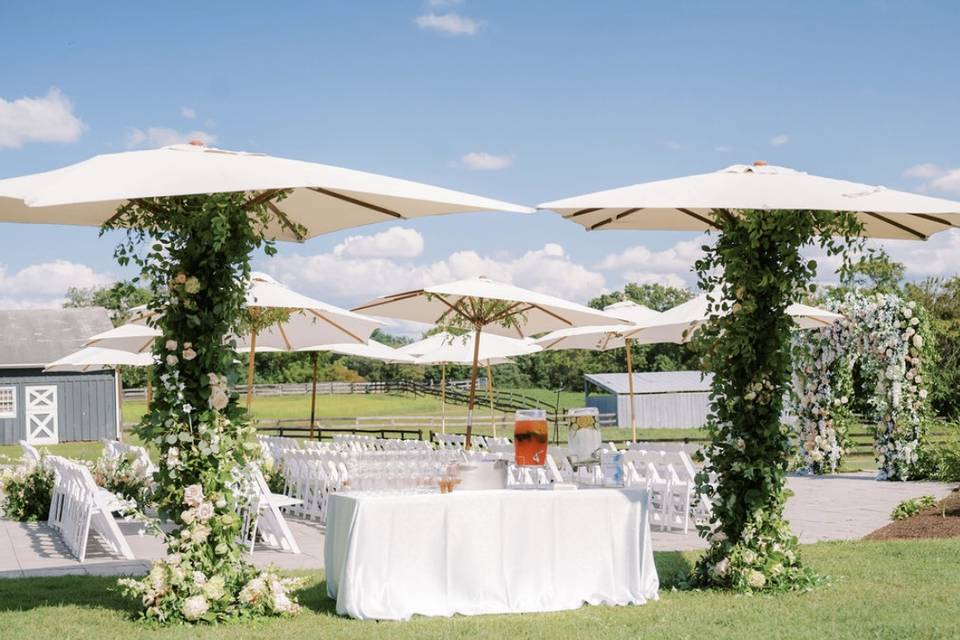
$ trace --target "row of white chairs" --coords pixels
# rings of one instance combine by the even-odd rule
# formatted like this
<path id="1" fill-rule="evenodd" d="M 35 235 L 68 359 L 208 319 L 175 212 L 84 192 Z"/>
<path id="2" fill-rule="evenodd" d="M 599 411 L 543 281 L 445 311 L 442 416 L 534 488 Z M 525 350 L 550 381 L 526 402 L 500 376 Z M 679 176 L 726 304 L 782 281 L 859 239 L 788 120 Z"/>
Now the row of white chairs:
<path id="1" fill-rule="evenodd" d="M 126 503 L 110 492 L 97 486 L 88 467 L 57 456 L 47 456 L 47 460 L 55 476 L 48 524 L 60 534 L 71 553 L 82 563 L 85 559 L 89 534 L 92 529 L 112 551 L 128 559 L 133 559 L 134 555 L 113 516 L 114 512 L 123 512 L 127 507 Z"/>

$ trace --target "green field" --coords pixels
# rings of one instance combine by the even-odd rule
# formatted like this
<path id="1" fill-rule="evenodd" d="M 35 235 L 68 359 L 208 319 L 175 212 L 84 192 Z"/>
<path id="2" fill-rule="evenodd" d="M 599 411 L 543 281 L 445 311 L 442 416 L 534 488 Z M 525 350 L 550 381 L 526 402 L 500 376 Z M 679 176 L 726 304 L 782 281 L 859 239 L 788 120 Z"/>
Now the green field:
<path id="1" fill-rule="evenodd" d="M 0 637 L 14 639 L 37 637 L 77 640 L 196 639 L 201 640 L 263 638 L 303 639 L 310 638 L 416 639 L 429 638 L 549 638 L 553 640 L 601 638 L 695 640 L 755 639 L 771 640 L 936 639 L 960 638 L 960 540 L 824 543 L 804 547 L 806 561 L 831 579 L 830 585 L 811 592 L 764 596 L 742 596 L 719 592 L 671 591 L 670 587 L 695 558 L 695 553 L 656 553 L 656 560 L 662 583 L 661 600 L 637 607 L 588 607 L 562 613 L 420 619 L 403 622 L 356 621 L 335 616 L 334 603 L 326 598 L 322 572 L 307 573 L 312 582 L 299 596 L 304 609 L 296 618 L 210 627 L 151 628 L 130 620 L 134 608 L 114 591 L 115 579 L 90 577 L 36 578 L 0 581 Z"/>

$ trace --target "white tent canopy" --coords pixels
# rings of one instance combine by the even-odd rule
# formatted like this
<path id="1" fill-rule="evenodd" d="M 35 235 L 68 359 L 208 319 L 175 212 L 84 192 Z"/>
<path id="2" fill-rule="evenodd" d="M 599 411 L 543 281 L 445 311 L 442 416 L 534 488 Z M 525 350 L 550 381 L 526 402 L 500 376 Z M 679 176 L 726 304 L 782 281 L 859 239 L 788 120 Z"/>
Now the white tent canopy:
<path id="1" fill-rule="evenodd" d="M 498 211 L 529 213 L 531 208 L 411 181 L 337 167 L 258 154 L 223 150 L 192 143 L 148 150 L 99 155 L 76 164 L 48 172 L 0 180 L 0 221 L 100 226 L 116 214 L 118 207 L 143 198 L 227 192 L 250 193 L 250 199 L 267 200 L 282 191 L 288 197 L 269 206 L 275 213 L 306 228 L 307 237 L 368 224 L 459 212 Z M 287 240 L 298 239 L 288 229 L 278 226 L 267 230 L 266 235 Z"/>
<path id="2" fill-rule="evenodd" d="M 604 312 L 626 321 L 633 323 L 641 323 L 657 319 L 661 316 L 661 312 L 635 302 L 631 300 L 626 300 L 603 307 Z"/>
<path id="3" fill-rule="evenodd" d="M 48 365 L 43 371 L 48 372 L 85 372 L 112 369 L 122 366 L 134 366 L 141 367 L 153 364 L 152 355 L 148 353 L 134 353 L 122 350 L 97 347 L 85 347 L 75 352 L 67 355 Z"/>
<path id="4" fill-rule="evenodd" d="M 627 229 L 660 229 L 702 231 L 715 228 L 714 213 L 715 209 L 812 210 L 853 212 L 864 223 L 864 236 L 883 238 L 925 239 L 936 232 L 960 225 L 960 203 L 932 197 L 813 175 L 787 168 L 757 163 L 753 165 L 734 165 L 715 172 L 644 183 L 542 203 L 539 208 L 553 210 L 590 230 Z"/>
<path id="5" fill-rule="evenodd" d="M 430 324 L 441 324 L 445 314 L 462 311 L 466 316 L 471 313 L 469 306 L 472 301 L 503 301 L 509 303 L 510 312 L 519 314 L 517 328 L 507 328 L 494 323 L 483 326 L 485 334 L 496 334 L 521 338 L 561 328 L 594 324 L 627 324 L 627 322 L 598 310 L 552 296 L 512 285 L 493 281 L 482 276 L 462 280 L 382 297 L 353 309 L 375 315 Z"/>

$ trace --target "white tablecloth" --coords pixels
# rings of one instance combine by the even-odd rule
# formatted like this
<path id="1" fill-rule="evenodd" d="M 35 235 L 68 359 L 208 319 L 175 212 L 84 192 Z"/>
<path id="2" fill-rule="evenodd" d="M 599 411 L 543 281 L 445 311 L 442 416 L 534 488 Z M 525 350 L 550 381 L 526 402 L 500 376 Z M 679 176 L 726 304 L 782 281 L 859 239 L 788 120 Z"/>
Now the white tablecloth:
<path id="1" fill-rule="evenodd" d="M 327 517 L 325 561 L 328 594 L 337 601 L 337 613 L 363 619 L 406 619 L 413 615 L 440 616 L 552 611 L 578 608 L 583 604 L 641 604 L 658 598 L 659 581 L 653 559 L 645 491 L 594 489 L 570 491 L 511 490 L 455 492 L 451 494 L 392 495 L 344 494 L 332 496 Z"/>

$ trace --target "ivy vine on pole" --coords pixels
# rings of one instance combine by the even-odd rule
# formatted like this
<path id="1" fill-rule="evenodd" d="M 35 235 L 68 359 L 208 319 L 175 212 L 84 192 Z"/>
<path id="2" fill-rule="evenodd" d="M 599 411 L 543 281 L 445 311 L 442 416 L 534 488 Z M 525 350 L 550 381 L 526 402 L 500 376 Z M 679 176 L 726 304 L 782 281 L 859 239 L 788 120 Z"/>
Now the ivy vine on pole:
<path id="1" fill-rule="evenodd" d="M 155 393 L 150 410 L 135 430 L 139 437 L 159 450 L 157 505 L 160 517 L 175 526 L 165 537 L 169 556 L 154 563 L 147 578 L 121 580 L 122 590 L 138 599 L 145 617 L 161 621 L 213 622 L 239 616 L 295 613 L 299 607 L 289 592 L 297 582 L 258 570 L 246 560 L 240 541 L 243 511 L 247 506 L 247 469 L 259 451 L 246 415 L 232 390 L 243 378 L 229 337 L 245 328 L 244 305 L 252 252 L 259 249 L 272 256 L 275 244 L 264 236 L 268 228 L 284 227 L 300 236 L 304 229 L 274 215 L 267 204 L 283 197 L 282 191 L 250 197 L 243 192 L 142 199 L 124 205 L 102 229 L 126 229 L 127 236 L 114 253 L 120 265 L 135 264 L 153 295 L 148 305 L 152 324 L 163 332 L 154 344 L 153 384 Z"/>
<path id="2" fill-rule="evenodd" d="M 803 247 L 818 246 L 830 256 L 843 256 L 844 271 L 850 268 L 845 256 L 862 229 L 852 214 L 799 210 L 714 210 L 719 233 L 714 245 L 702 247 L 706 255 L 696 263 L 700 289 L 720 292 L 720 299 L 711 299 L 708 309 L 709 320 L 695 337 L 704 370 L 713 374 L 708 430 L 712 439 L 705 449 L 706 464 L 697 477 L 699 491 L 709 496 L 713 506 L 710 522 L 699 528 L 711 545 L 697 563 L 692 576 L 694 584 L 747 591 L 807 588 L 816 583 L 818 578 L 801 564 L 796 541 L 783 517 L 786 471 L 792 447 L 789 429 L 780 421 L 791 372 L 790 336 L 794 326 L 785 309 L 815 288 L 816 263 L 801 256 Z"/>

